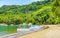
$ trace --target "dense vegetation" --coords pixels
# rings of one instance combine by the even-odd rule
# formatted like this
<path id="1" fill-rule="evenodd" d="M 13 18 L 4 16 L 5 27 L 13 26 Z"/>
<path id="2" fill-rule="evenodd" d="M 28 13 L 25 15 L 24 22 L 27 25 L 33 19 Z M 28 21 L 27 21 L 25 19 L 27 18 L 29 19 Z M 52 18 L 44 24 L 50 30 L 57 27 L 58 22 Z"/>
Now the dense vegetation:
<path id="1" fill-rule="evenodd" d="M 59 24 L 60 22 L 60 0 L 46 0 L 44 1 L 40 1 L 34 2 L 28 5 L 22 5 L 24 6 L 16 5 L 5 5 L 1 7 L 0 8 L 0 23 L 13 24 L 27 23 L 32 22 L 30 23 L 37 24 Z"/>

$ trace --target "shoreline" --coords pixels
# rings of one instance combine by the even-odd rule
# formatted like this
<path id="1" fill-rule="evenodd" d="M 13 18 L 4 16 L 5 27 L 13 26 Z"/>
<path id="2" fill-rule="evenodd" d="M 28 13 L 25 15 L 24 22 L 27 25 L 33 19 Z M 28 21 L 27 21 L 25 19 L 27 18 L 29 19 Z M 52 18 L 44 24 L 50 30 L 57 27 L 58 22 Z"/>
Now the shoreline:
<path id="1" fill-rule="evenodd" d="M 59 38 L 60 36 L 59 37 L 60 33 L 60 26 L 58 26 L 54 25 L 56 26 L 52 25 L 52 26 L 49 25 L 50 28 L 40 31 L 29 34 L 23 36 L 17 37 L 20 38 L 57 38 L 58 37 Z M 48 25 L 47 24 L 47 26 L 48 26 Z M 55 35 L 55 33 L 56 33 L 56 34 Z M 33 35 L 33 36 L 32 37 L 32 35 Z"/>

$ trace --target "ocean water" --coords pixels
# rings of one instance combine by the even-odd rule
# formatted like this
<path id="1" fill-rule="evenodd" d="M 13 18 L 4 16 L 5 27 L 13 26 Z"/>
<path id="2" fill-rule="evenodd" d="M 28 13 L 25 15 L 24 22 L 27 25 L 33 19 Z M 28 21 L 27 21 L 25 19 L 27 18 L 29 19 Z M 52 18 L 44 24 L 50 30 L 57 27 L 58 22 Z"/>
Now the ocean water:
<path id="1" fill-rule="evenodd" d="M 4 31 L 5 32 L 0 32 L 0 36 L 5 35 L 8 33 Z"/>
<path id="2" fill-rule="evenodd" d="M 17 32 L 17 27 L 15 26 L 0 26 L 0 36 L 8 34 L 12 34 Z"/>

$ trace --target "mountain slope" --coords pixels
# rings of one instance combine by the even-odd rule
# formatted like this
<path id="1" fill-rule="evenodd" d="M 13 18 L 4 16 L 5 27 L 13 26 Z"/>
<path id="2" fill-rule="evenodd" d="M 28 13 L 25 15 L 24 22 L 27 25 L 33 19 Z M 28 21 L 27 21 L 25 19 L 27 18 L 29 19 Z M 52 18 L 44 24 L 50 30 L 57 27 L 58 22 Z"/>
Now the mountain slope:
<path id="1" fill-rule="evenodd" d="M 9 5 L 5 5 L 1 7 L 0 8 L 0 23 L 13 24 L 18 24 L 26 22 L 24 23 L 30 23 L 30 22 L 34 24 L 59 24 L 60 22 L 60 14 L 59 7 L 60 9 L 59 3 L 55 2 L 57 1 L 51 1 L 47 0 L 49 1 L 40 1 L 34 2 L 28 5 L 22 5 L 24 6 L 16 5 L 11 5 L 7 6 Z M 57 5 L 55 4 L 57 3 Z"/>

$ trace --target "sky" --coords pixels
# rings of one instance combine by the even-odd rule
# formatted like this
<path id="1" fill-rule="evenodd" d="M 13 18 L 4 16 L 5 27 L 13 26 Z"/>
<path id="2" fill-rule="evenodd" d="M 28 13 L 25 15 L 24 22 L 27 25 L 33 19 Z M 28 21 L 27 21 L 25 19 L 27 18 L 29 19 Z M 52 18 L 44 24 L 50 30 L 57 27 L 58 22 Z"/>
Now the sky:
<path id="1" fill-rule="evenodd" d="M 41 0 L 0 0 L 0 7 L 4 5 L 24 5 L 29 4 L 33 2 L 39 1 L 43 1 Z"/>

